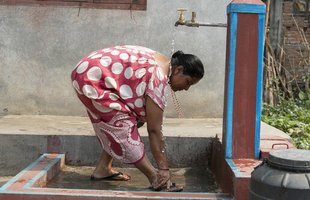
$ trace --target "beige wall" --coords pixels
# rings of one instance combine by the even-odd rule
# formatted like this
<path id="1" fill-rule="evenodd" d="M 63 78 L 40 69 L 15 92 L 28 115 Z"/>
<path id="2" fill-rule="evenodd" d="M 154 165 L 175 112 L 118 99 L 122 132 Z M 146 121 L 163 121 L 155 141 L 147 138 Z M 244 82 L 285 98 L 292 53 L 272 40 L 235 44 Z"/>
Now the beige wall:
<path id="1" fill-rule="evenodd" d="M 177 8 L 184 7 L 189 9 L 185 17 L 190 19 L 190 11 L 197 11 L 197 20 L 203 22 L 226 23 L 226 7 L 230 1 L 226 0 L 213 1 L 209 0 L 199 0 L 195 1 L 185 0 L 176 1 L 154 0 L 148 0 L 147 11 L 110 10 L 90 9 L 81 9 L 69 7 L 53 6 L 48 7 L 28 6 L 0 6 L 0 115 L 13 114 L 73 115 L 85 115 L 84 109 L 76 98 L 71 86 L 70 73 L 78 61 L 85 55 L 94 50 L 116 44 L 135 44 L 151 48 L 169 56 L 171 52 L 173 39 L 175 44 L 173 49 L 195 54 L 201 58 L 205 66 L 206 75 L 203 80 L 187 92 L 177 94 L 186 117 L 222 117 L 224 81 L 226 37 L 226 28 L 201 27 L 197 28 L 181 27 L 175 28 L 174 24 L 178 17 Z M 166 113 L 167 117 L 177 117 L 172 103 L 170 101 Z"/>

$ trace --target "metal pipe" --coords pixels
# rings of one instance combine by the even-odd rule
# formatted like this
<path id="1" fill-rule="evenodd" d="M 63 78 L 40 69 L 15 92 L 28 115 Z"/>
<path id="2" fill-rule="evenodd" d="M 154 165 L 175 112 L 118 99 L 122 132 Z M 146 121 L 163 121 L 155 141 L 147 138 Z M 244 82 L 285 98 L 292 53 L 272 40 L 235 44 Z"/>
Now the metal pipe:
<path id="1" fill-rule="evenodd" d="M 223 23 L 198 23 L 199 26 L 204 26 L 219 27 L 227 27 L 227 24 Z"/>
<path id="2" fill-rule="evenodd" d="M 213 27 L 227 27 L 227 24 L 223 23 L 200 23 L 196 22 L 196 12 L 192 12 L 192 16 L 191 20 L 185 20 L 184 13 L 187 10 L 185 9 L 177 9 L 179 10 L 176 10 L 180 12 L 179 17 L 179 19 L 175 22 L 175 26 L 184 25 L 190 27 L 208 26 Z"/>

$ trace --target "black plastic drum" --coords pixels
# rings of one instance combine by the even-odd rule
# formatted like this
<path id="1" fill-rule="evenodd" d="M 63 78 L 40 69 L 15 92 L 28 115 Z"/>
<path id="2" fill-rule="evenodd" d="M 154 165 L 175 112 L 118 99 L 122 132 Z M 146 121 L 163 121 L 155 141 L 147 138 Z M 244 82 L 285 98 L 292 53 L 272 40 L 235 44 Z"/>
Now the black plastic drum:
<path id="1" fill-rule="evenodd" d="M 251 200 L 272 200 L 270 199 L 279 200 L 310 200 L 310 151 L 306 150 L 290 149 L 284 150 L 275 150 L 269 153 L 269 157 L 262 162 L 262 164 L 255 168 L 251 175 L 251 182 L 249 198 Z"/>

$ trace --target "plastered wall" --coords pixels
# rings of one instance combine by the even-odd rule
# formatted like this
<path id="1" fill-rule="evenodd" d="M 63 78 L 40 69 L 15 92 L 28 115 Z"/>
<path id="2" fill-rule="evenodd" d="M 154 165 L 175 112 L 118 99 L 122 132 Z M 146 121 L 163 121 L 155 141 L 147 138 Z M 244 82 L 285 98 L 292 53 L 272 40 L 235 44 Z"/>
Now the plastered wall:
<path id="1" fill-rule="evenodd" d="M 197 21 L 212 23 L 226 23 L 226 7 L 230 1 L 226 0 L 213 1 L 209 0 L 199 0 L 195 1 L 187 0 L 170 1 L 162 0 L 148 0 L 147 11 L 87 9 L 81 9 L 74 7 L 50 6 L 0 6 L 0 115 L 17 114 L 66 115 L 85 116 L 85 111 L 80 102 L 76 98 L 70 82 L 70 75 L 71 71 L 82 57 L 94 50 L 118 44 L 134 44 L 148 47 L 169 56 L 172 50 L 179 50 L 197 55 L 204 62 L 206 75 L 203 80 L 186 92 L 177 93 L 181 106 L 186 117 L 194 118 L 203 117 L 222 117 L 225 69 L 226 28 L 202 27 L 197 28 L 183 27 L 175 27 L 174 24 L 178 17 L 177 9 L 181 7 L 187 8 L 186 18 L 190 19 L 191 11 L 197 11 Z M 165 115 L 167 117 L 176 117 L 177 114 L 170 99 Z"/>

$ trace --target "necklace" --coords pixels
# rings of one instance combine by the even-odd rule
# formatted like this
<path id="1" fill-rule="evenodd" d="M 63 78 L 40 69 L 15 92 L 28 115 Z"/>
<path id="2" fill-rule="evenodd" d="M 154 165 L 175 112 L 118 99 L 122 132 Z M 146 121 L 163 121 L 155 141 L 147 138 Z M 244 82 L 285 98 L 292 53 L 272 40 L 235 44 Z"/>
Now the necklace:
<path id="1" fill-rule="evenodd" d="M 171 95 L 175 110 L 176 110 L 178 114 L 178 118 L 184 118 L 184 115 L 179 102 L 177 97 L 174 91 L 172 90 L 171 85 L 172 68 L 171 63 L 170 62 L 169 65 L 169 70 L 168 83 L 170 87 L 170 91 Z"/>

